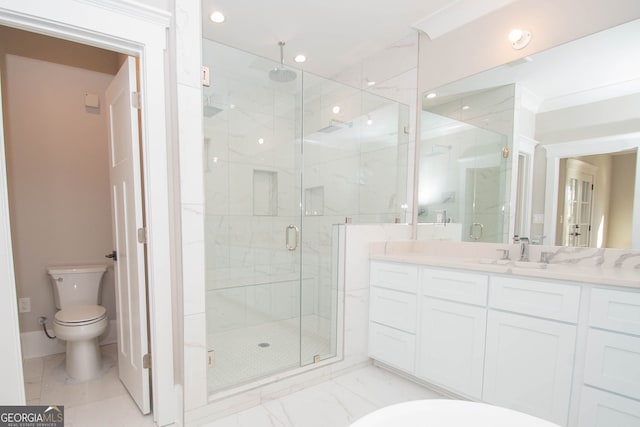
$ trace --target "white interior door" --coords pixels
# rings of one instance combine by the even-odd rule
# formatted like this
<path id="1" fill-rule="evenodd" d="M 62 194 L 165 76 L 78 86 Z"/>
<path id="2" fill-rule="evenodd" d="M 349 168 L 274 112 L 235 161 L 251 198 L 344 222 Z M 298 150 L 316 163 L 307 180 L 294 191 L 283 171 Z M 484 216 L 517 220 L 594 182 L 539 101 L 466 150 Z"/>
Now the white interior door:
<path id="1" fill-rule="evenodd" d="M 127 389 L 143 413 L 150 413 L 150 394 L 149 369 L 144 367 L 143 360 L 148 351 L 144 245 L 138 241 L 138 229 L 143 228 L 142 201 L 139 143 L 138 111 L 133 104 L 133 95 L 136 90 L 136 67 L 134 58 L 129 57 L 123 65 L 106 91 L 106 101 L 108 109 L 110 156 L 110 179 L 114 246 L 116 258 L 115 265 L 116 308 L 118 323 L 118 363 L 120 379 Z"/>
<path id="2" fill-rule="evenodd" d="M 584 247 L 590 246 L 591 223 L 591 214 L 593 207 L 593 196 L 596 167 L 574 159 L 567 159 L 565 190 L 563 229 L 563 246 Z"/>

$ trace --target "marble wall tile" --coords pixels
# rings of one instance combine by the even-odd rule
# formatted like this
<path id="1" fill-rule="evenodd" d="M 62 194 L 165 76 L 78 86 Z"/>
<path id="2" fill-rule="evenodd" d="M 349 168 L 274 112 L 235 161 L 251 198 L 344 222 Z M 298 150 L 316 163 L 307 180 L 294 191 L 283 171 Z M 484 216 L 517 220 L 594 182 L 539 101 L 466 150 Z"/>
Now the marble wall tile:
<path id="1" fill-rule="evenodd" d="M 200 90 L 201 86 L 200 77 L 201 53 L 201 42 L 202 38 L 201 25 L 201 3 L 197 0 L 183 0 L 175 3 L 176 43 L 175 49 L 176 53 L 175 64 L 178 66 L 176 72 L 178 83 L 196 88 Z"/>
<path id="2" fill-rule="evenodd" d="M 206 367 L 207 353 L 206 330 L 206 317 L 205 313 L 200 313 L 187 316 L 184 319 L 184 365 L 189 369 L 185 369 L 184 388 L 185 392 L 184 397 L 184 409 L 188 411 L 203 406 L 207 404 L 207 376 Z"/>
<path id="3" fill-rule="evenodd" d="M 180 196 L 182 203 L 204 203 L 203 173 L 203 152 L 204 146 L 202 132 L 201 110 L 198 108 L 201 104 L 201 89 L 182 85 L 178 89 L 178 115 L 180 162 L 180 169 L 181 177 L 180 184 L 181 192 Z"/>
<path id="4" fill-rule="evenodd" d="M 205 311 L 205 300 L 202 296 L 205 288 L 205 280 L 203 267 L 205 260 L 204 219 L 203 209 L 201 205 L 191 205 L 183 204 L 182 213 L 182 240 L 183 300 L 184 314 L 188 315 L 197 313 L 201 313 Z"/>

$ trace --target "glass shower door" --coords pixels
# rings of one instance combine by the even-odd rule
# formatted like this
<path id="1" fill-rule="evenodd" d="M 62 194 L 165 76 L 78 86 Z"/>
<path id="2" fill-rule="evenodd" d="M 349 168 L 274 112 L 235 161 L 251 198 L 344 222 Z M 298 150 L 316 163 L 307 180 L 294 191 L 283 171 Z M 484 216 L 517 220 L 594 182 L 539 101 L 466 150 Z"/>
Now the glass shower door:
<path id="1" fill-rule="evenodd" d="M 212 85 L 203 89 L 204 114 L 205 192 L 206 203 L 205 236 L 207 299 L 207 326 L 209 358 L 209 393 L 232 387 L 292 368 L 300 366 L 300 293 L 301 161 L 300 102 L 301 75 L 288 82 L 271 80 L 270 73 L 278 64 L 204 39 L 203 44 L 203 63 L 211 67 Z"/>

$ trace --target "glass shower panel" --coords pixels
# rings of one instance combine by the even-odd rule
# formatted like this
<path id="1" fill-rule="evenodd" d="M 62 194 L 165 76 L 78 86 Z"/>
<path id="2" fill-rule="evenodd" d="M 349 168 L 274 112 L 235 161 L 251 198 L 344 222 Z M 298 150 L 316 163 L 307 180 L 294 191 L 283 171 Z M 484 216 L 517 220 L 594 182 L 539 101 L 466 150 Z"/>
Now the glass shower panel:
<path id="1" fill-rule="evenodd" d="M 300 177 L 301 147 L 300 111 L 301 75 L 289 82 L 275 82 L 268 75 L 278 64 L 204 39 L 203 44 L 203 63 L 211 68 L 212 85 L 203 89 L 205 185 L 206 213 L 205 219 L 206 291 L 208 350 L 213 352 L 213 366 L 209 368 L 209 392 L 215 392 L 299 366 L 300 340 L 300 254 L 299 240 L 301 209 Z"/>
<path id="2" fill-rule="evenodd" d="M 334 224 L 344 223 L 347 218 L 353 223 L 372 223 L 406 221 L 406 196 L 408 135 L 405 131 L 409 120 L 408 106 L 326 79 L 305 73 L 303 92 L 303 184 L 304 204 L 302 223 L 301 350 L 301 365 L 311 364 L 336 355 L 338 295 L 336 263 L 332 256 L 332 228 Z"/>

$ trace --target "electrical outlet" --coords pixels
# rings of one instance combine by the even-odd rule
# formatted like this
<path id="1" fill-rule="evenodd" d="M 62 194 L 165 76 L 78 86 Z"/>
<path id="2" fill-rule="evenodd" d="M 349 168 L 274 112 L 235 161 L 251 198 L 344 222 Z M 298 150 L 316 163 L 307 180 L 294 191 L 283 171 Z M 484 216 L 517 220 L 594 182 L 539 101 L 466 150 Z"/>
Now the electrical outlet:
<path id="1" fill-rule="evenodd" d="M 18 303 L 19 301 L 19 312 L 22 313 L 26 313 L 31 312 L 31 302 L 30 298 L 19 298 Z"/>

